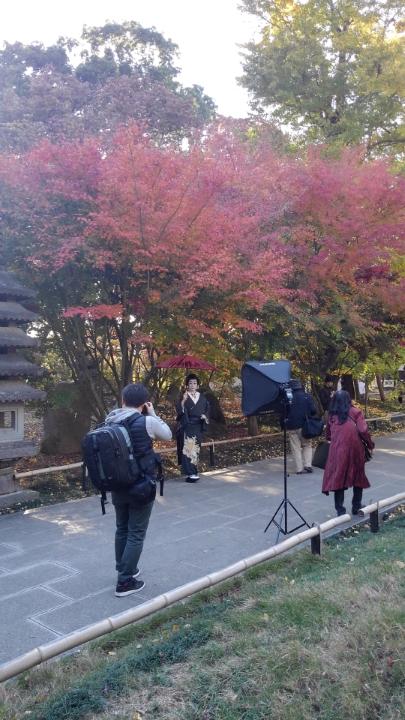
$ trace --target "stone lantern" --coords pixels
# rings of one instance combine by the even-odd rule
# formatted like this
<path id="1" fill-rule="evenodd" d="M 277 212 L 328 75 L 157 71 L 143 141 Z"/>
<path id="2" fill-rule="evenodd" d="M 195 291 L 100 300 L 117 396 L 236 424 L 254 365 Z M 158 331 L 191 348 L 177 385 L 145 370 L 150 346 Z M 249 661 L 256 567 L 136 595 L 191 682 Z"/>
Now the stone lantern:
<path id="1" fill-rule="evenodd" d="M 30 386 L 26 381 L 27 377 L 37 378 L 42 372 L 38 366 L 30 362 L 21 354 L 24 350 L 37 347 L 37 339 L 27 335 L 23 328 L 36 319 L 37 315 L 23 305 L 33 300 L 35 293 L 21 284 L 13 274 L 0 269 L 0 506 L 5 506 L 36 497 L 37 493 L 21 489 L 16 482 L 14 476 L 14 465 L 19 458 L 34 456 L 38 451 L 38 446 L 25 438 L 24 427 L 24 406 L 27 402 L 44 399 L 45 393 Z"/>

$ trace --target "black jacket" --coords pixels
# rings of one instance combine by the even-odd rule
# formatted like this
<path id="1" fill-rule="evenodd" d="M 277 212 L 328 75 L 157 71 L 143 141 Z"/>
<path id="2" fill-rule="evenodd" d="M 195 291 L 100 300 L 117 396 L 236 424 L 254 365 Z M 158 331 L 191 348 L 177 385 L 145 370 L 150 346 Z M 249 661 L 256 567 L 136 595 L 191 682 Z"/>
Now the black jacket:
<path id="1" fill-rule="evenodd" d="M 294 430 L 302 428 L 306 417 L 312 417 L 317 415 L 316 407 L 313 399 L 311 395 L 307 393 L 302 389 L 293 390 L 293 401 L 287 408 L 286 430 Z"/>
<path id="2" fill-rule="evenodd" d="M 318 394 L 318 395 L 323 411 L 328 411 L 332 396 L 332 390 L 324 386 L 319 389 Z"/>

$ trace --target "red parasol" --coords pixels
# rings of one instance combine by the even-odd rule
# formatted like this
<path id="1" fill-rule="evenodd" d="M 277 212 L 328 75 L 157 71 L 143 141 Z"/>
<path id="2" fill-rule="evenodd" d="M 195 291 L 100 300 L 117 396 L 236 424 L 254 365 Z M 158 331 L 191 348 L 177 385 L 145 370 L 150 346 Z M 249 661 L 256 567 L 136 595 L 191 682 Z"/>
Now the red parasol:
<path id="1" fill-rule="evenodd" d="M 190 355 L 180 355 L 178 356 L 174 356 L 158 363 L 156 367 L 166 369 L 173 369 L 177 368 L 182 369 L 191 369 L 208 370 L 213 371 L 217 369 L 216 366 L 209 362 Z"/>

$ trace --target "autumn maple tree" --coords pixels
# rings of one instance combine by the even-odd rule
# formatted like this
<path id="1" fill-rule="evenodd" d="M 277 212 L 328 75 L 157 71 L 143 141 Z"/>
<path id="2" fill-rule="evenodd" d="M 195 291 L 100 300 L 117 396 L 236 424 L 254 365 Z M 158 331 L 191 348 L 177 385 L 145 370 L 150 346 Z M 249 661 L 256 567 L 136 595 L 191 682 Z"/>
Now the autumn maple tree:
<path id="1" fill-rule="evenodd" d="M 41 333 L 59 352 L 99 418 L 127 381 L 140 376 L 153 384 L 158 358 L 164 353 L 193 351 L 212 359 L 225 372 L 236 372 L 241 359 L 281 354 L 292 359 L 296 369 L 315 378 L 341 365 L 349 353 L 365 356 L 379 343 L 386 348 L 399 337 L 404 285 L 399 258 L 403 251 L 405 182 L 382 161 L 366 162 L 358 149 L 333 160 L 313 151 L 299 159 L 278 155 L 266 136 L 241 132 L 241 126 L 222 122 L 212 127 L 182 150 L 175 146 L 158 147 L 144 129 L 134 126 L 117 131 L 106 152 L 95 139 L 61 144 L 41 143 L 24 156 L 2 156 L 0 165 L 3 256 L 38 289 L 44 321 Z"/>
<path id="2" fill-rule="evenodd" d="M 22 158 L 5 158 L 2 165 L 2 181 L 8 187 L 2 209 L 5 242 L 15 264 L 22 267 L 28 256 L 29 276 L 39 291 L 47 330 L 76 379 L 91 396 L 91 403 L 101 417 L 112 394 L 118 399 L 121 387 L 131 379 L 135 367 L 147 353 L 152 370 L 158 353 L 182 345 L 190 345 L 194 337 L 219 344 L 226 354 L 226 335 L 242 328 L 257 332 L 261 327 L 246 316 L 262 308 L 270 295 L 276 294 L 287 271 L 280 247 L 267 242 L 267 229 L 261 230 L 264 205 L 258 194 L 245 186 L 248 163 L 242 164 L 244 154 L 219 134 L 211 141 L 197 143 L 186 152 L 159 148 L 137 127 L 119 131 L 106 156 L 101 152 L 95 140 L 56 146 L 44 142 Z"/>
<path id="3" fill-rule="evenodd" d="M 291 270 L 283 303 L 268 305 L 268 338 L 273 347 L 292 359 L 296 367 L 303 375 L 318 379 L 327 372 L 347 370 L 376 349 L 394 351 L 402 335 L 404 284 L 404 274 L 398 259 L 404 249 L 404 202 L 405 184 L 402 176 L 394 176 L 386 162 L 365 162 L 361 150 L 351 150 L 335 159 L 323 157 L 320 151 L 310 151 L 305 161 L 284 163 L 285 172 L 284 181 L 289 183 L 290 206 L 285 217 L 286 225 L 284 229 L 285 251 L 290 260 Z"/>

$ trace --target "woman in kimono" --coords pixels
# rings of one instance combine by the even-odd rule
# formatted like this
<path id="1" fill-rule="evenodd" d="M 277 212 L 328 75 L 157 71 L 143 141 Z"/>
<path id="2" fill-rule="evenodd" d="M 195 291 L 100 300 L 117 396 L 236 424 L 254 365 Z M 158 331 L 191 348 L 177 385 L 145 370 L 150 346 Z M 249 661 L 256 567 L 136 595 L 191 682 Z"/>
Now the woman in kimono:
<path id="1" fill-rule="evenodd" d="M 352 507 L 352 514 L 358 514 L 361 507 L 363 489 L 371 487 L 365 473 L 365 449 L 364 444 L 371 450 L 375 447 L 369 432 L 367 424 L 361 411 L 352 406 L 349 392 L 342 390 L 335 393 L 330 404 L 328 422 L 326 430 L 326 439 L 331 441 L 328 457 L 323 478 L 322 492 L 327 495 L 334 491 L 335 507 L 338 516 L 347 513 L 344 504 L 344 494 L 346 489 L 353 488 Z"/>
<path id="2" fill-rule="evenodd" d="M 203 394 L 199 392 L 199 378 L 194 374 L 188 374 L 185 381 L 186 388 L 176 405 L 177 416 L 177 420 L 180 424 L 178 436 L 178 450 L 179 462 L 186 477 L 186 482 L 193 483 L 199 481 L 198 468 L 198 463 L 203 433 L 206 429 L 209 422 L 209 405 L 208 401 Z"/>

